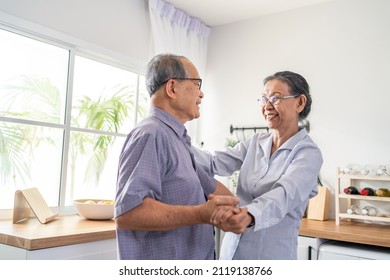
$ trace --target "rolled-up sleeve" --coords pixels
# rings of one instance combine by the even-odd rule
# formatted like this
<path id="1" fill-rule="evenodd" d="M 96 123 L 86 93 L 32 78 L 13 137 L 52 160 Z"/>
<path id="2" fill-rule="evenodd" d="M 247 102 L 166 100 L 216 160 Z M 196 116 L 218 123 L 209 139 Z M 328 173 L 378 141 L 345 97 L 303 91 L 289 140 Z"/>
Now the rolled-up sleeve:
<path id="1" fill-rule="evenodd" d="M 117 188 L 115 211 L 115 217 L 119 216 L 141 204 L 144 198 L 148 197 L 158 199 L 161 197 L 161 177 L 159 173 L 161 164 L 157 155 L 155 138 L 149 134 L 144 134 L 137 137 L 128 138 L 121 154 L 118 171 Z"/>

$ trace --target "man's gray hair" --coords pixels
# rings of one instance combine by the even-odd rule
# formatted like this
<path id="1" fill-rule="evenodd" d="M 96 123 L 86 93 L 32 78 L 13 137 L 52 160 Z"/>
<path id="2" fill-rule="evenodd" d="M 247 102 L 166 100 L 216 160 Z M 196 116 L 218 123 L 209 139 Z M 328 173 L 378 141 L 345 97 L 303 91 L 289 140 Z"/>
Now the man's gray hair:
<path id="1" fill-rule="evenodd" d="M 151 97 L 165 82 L 172 78 L 188 78 L 188 74 L 182 62 L 182 59 L 187 59 L 183 56 L 180 56 L 171 54 L 159 54 L 154 57 L 148 64 L 146 74 L 146 87 Z"/>

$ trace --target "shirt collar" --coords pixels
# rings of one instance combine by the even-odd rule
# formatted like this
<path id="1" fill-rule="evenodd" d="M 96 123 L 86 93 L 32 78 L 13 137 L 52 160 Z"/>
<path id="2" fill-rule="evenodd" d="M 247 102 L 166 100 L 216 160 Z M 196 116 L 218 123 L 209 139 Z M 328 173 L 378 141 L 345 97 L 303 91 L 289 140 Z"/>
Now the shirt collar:
<path id="1" fill-rule="evenodd" d="M 300 130 L 294 135 L 287 140 L 279 149 L 287 149 L 291 150 L 302 140 L 307 136 L 307 130 L 304 128 L 303 128 Z M 262 147 L 266 147 L 269 146 L 270 149 L 272 145 L 273 133 L 273 131 L 272 130 L 268 137 L 261 138 L 259 139 L 259 143 Z"/>
<path id="2" fill-rule="evenodd" d="M 168 126 L 180 137 L 186 137 L 187 135 L 187 131 L 184 125 L 177 120 L 174 116 L 163 110 L 156 107 L 152 107 L 150 111 L 150 116 L 154 117 L 160 120 L 166 124 Z"/>

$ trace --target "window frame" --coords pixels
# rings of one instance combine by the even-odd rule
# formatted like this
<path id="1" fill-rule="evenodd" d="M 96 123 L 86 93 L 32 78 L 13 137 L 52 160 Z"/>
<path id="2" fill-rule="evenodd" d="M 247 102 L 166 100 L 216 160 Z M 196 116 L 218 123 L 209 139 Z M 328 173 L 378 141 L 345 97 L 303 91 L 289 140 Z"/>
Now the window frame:
<path id="1" fill-rule="evenodd" d="M 57 212 L 63 215 L 76 213 L 73 205 L 69 206 L 65 206 L 69 148 L 71 132 L 85 132 L 94 134 L 114 136 L 127 137 L 126 133 L 117 133 L 97 130 L 86 128 L 71 127 L 71 117 L 75 60 L 76 56 L 82 57 L 88 59 L 132 72 L 137 75 L 137 82 L 134 118 L 134 126 L 138 121 L 138 103 L 140 91 L 140 77 L 145 74 L 144 66 L 140 67 L 141 63 L 133 59 L 89 43 L 47 28 L 33 24 L 17 18 L 10 17 L 14 24 L 7 23 L 0 21 L 0 29 L 54 46 L 69 51 L 69 63 L 68 68 L 64 122 L 63 124 L 57 124 L 31 120 L 15 119 L 17 118 L 0 117 L 0 121 L 4 121 L 13 123 L 34 125 L 49 128 L 56 128 L 64 130 L 61 165 L 60 184 L 60 191 L 58 199 L 58 206 L 54 207 L 50 207 L 53 212 Z M 13 209 L 0 209 L 0 219 L 8 219 L 12 218 Z M 33 30 L 25 28 L 26 25 L 34 27 Z"/>

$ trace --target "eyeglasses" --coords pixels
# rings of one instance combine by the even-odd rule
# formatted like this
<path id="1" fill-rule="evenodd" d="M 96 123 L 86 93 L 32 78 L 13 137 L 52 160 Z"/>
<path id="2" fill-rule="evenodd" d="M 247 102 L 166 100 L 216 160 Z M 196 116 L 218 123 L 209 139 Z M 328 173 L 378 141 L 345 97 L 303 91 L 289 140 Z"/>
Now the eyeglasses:
<path id="1" fill-rule="evenodd" d="M 258 100 L 261 106 L 265 106 L 269 101 L 272 105 L 276 105 L 279 104 L 280 100 L 288 99 L 293 98 L 299 97 L 299 95 L 292 95 L 290 96 L 271 96 L 268 98 L 265 96 L 261 96 Z"/>
<path id="2" fill-rule="evenodd" d="M 202 83 L 202 79 L 200 78 L 181 78 L 173 77 L 175 78 L 170 78 L 166 80 L 163 84 L 167 83 L 168 81 L 172 79 L 177 80 L 185 80 L 198 81 L 198 86 L 200 91 L 201 89 Z"/>

